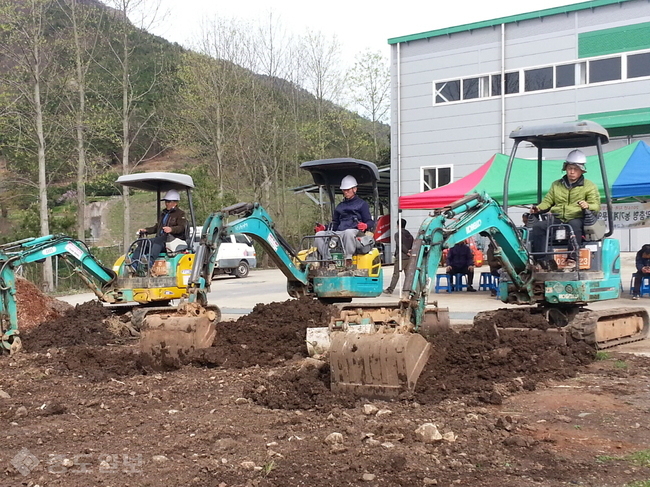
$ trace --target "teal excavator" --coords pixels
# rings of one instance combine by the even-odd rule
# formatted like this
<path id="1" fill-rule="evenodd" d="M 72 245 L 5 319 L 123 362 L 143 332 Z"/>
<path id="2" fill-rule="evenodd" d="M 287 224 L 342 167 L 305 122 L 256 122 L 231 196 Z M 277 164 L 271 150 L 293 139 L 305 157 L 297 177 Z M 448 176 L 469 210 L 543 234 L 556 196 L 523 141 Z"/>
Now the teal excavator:
<path id="1" fill-rule="evenodd" d="M 492 242 L 503 270 L 499 293 L 503 302 L 527 306 L 531 313 L 543 314 L 554 333 L 586 341 L 600 349 L 643 338 L 648 335 L 649 317 L 645 308 L 613 308 L 596 311 L 586 308 L 591 303 L 618 298 L 621 287 L 619 241 L 612 238 L 611 201 L 601 145 L 609 140 L 606 130 L 590 121 L 516 130 L 511 135 L 515 142 L 506 177 L 503 208 L 487 194 L 475 193 L 436 211 L 423 222 L 416 236 L 400 299 L 397 304 L 377 303 L 343 303 L 327 329 L 309 329 L 306 337 L 309 347 L 329 358 L 332 390 L 374 396 L 394 396 L 412 390 L 435 345 L 435 332 L 449 324 L 448 310 L 428 301 L 432 285 L 444 249 L 475 235 L 485 236 Z M 530 249 L 527 228 L 518 228 L 507 215 L 507 186 L 516 147 L 524 141 L 538 147 L 538 164 L 541 169 L 543 149 L 595 146 L 598 151 L 609 217 L 609 231 L 597 231 L 597 225 L 585 232 L 585 241 L 580 243 L 584 257 L 574 272 L 540 270 Z M 287 277 L 289 295 L 327 298 L 323 291 L 344 287 L 349 297 L 363 297 L 362 288 L 369 271 L 360 269 L 328 269 L 300 257 L 279 237 L 269 216 L 258 205 L 240 204 L 218 213 L 206 224 L 189 281 L 188 313 L 153 315 L 145 321 L 143 333 L 154 336 L 149 345 L 164 348 L 174 341 L 174 333 L 192 328 L 193 313 L 207 302 L 206 292 L 221 234 L 245 233 L 261 243 Z M 544 254 L 553 253 L 559 258 L 568 255 L 566 235 L 575 238 L 567 225 L 551 225 L 547 233 L 547 247 Z M 226 222 L 229 215 L 238 217 L 233 223 Z M 541 182 L 538 186 L 538 197 L 541 201 Z"/>

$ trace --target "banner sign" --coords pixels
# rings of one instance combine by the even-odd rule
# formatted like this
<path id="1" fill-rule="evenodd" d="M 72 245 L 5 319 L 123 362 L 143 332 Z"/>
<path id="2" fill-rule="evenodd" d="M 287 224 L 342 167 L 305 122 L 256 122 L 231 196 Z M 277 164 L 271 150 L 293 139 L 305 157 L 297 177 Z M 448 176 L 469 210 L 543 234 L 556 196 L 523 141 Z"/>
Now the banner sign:
<path id="1" fill-rule="evenodd" d="M 650 203 L 617 203 L 613 204 L 613 218 L 614 228 L 639 228 L 646 227 L 650 228 Z M 606 205 L 601 205 L 601 210 L 598 214 L 599 219 L 607 220 L 607 209 Z"/>

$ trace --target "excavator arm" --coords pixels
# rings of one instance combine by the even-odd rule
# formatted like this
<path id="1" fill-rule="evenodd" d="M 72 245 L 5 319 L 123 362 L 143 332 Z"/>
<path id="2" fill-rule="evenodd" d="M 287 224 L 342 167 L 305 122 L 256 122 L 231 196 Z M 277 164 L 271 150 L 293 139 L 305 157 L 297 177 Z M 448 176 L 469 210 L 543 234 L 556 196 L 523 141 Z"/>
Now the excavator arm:
<path id="1" fill-rule="evenodd" d="M 517 291 L 518 301 L 524 303 L 533 303 L 532 268 L 529 262 L 529 254 L 517 228 L 496 202 L 485 193 L 481 194 L 476 193 L 459 200 L 436 215 L 427 218 L 422 224 L 414 242 L 412 252 L 415 257 L 410 260 L 399 306 L 410 316 L 410 320 L 417 331 L 425 318 L 425 310 L 428 303 L 428 296 L 432 289 L 432 279 L 436 274 L 444 248 L 450 248 L 468 238 L 478 234 L 486 235 L 495 246 L 495 256 L 501 261 L 503 270 L 507 273 Z"/>
<path id="2" fill-rule="evenodd" d="M 84 242 L 62 235 L 49 235 L 43 237 L 26 239 L 5 244 L 0 247 L 0 325 L 2 333 L 0 348 L 14 352 L 20 349 L 20 345 L 16 301 L 16 286 L 15 269 L 24 264 L 43 261 L 46 257 L 60 256 L 71 265 L 73 269 L 96 295 L 101 301 L 109 302 L 112 298 L 103 291 L 116 279 L 115 273 L 104 266 L 92 256 Z"/>
<path id="3" fill-rule="evenodd" d="M 262 247 L 277 266 L 287 278 L 289 294 L 295 297 L 306 294 L 309 285 L 308 276 L 308 264 L 300 261 L 292 248 L 280 234 L 275 230 L 273 221 L 266 211 L 257 203 L 239 203 L 223 209 L 210 215 L 205 221 L 200 242 L 196 252 L 194 263 L 188 284 L 189 302 L 196 300 L 203 304 L 208 303 L 206 294 L 210 289 L 211 277 L 216 264 L 219 247 L 224 238 L 232 234 L 241 233 L 250 236 Z M 237 218 L 232 221 L 227 221 L 233 217 Z"/>

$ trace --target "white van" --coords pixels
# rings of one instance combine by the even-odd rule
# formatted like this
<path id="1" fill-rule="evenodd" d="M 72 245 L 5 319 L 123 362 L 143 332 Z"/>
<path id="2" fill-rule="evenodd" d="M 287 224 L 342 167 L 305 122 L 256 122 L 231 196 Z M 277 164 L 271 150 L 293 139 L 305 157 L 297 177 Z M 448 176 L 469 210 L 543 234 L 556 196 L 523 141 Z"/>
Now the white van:
<path id="1" fill-rule="evenodd" d="M 256 268 L 256 253 L 251 239 L 247 236 L 243 234 L 233 234 L 226 237 L 228 239 L 221 242 L 219 248 L 213 274 L 213 278 L 218 275 L 225 274 L 234 275 L 239 278 L 243 278 L 247 276 L 250 268 Z M 202 231 L 202 227 L 198 226 L 196 231 L 194 241 L 198 244 Z"/>

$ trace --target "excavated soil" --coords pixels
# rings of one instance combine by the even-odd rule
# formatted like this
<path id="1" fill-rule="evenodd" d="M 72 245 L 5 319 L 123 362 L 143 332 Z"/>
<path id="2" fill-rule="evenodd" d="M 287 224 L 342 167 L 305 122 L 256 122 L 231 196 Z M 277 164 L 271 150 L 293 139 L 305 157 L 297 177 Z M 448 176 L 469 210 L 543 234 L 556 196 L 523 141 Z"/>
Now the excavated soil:
<path id="1" fill-rule="evenodd" d="M 66 310 L 70 309 L 71 306 L 64 302 L 49 297 L 41 292 L 39 288 L 28 280 L 21 278 L 16 278 L 16 303 L 18 320 L 21 330 L 25 331 L 29 330 L 43 322 L 55 319 L 61 316 Z"/>
<path id="2" fill-rule="evenodd" d="M 472 486 L 644 486 L 650 479 L 650 435 L 648 415 L 650 359 L 610 353 L 595 361 L 595 351 L 580 342 L 562 341 L 557 333 L 534 329 L 509 332 L 486 320 L 468 331 L 440 333 L 414 393 L 391 402 L 331 394 L 328 364 L 307 358 L 303 335 L 307 326 L 326 326 L 331 309 L 312 300 L 294 300 L 257 306 L 253 312 L 235 322 L 218 323 L 219 335 L 212 348 L 195 353 L 188 364 L 160 373 L 139 354 L 136 341 L 127 339 L 113 320 L 93 303 L 86 303 L 23 334 L 25 352 L 0 358 L 5 373 L 0 376 L 0 400 L 5 421 L 0 486 L 151 486 L 278 487 L 467 485 Z"/>

